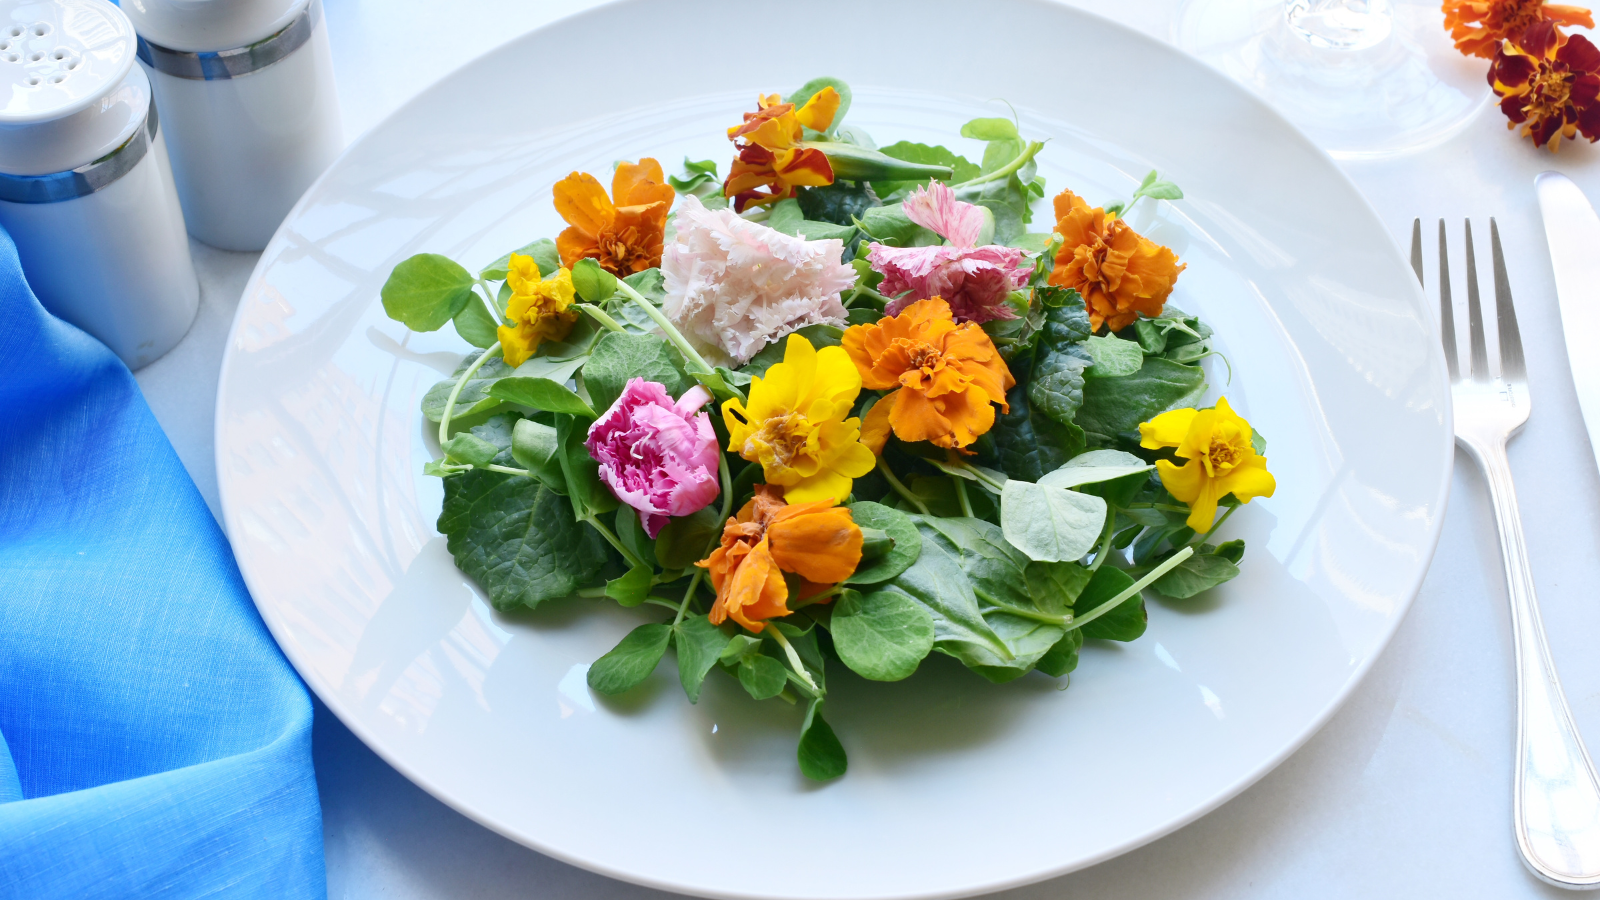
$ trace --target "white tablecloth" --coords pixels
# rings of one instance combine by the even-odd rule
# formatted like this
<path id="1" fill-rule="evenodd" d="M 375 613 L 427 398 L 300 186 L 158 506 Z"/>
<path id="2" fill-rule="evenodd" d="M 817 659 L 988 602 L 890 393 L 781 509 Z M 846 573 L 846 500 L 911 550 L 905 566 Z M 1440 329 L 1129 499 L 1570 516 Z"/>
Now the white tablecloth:
<path id="1" fill-rule="evenodd" d="M 1420 594 L 1393 642 L 1343 709 L 1304 748 L 1246 792 L 1195 824 L 1103 865 L 996 898 L 1162 898 L 1536 897 L 1561 895 L 1524 871 L 1511 838 L 1511 765 L 1515 696 L 1505 590 L 1495 530 L 1482 477 L 1459 451 L 1450 504 L 1435 561 Z M 1487 217 L 1498 217 L 1527 352 L 1535 413 L 1510 452 L 1550 642 L 1579 726 L 1600 754 L 1600 602 L 1600 479 L 1575 404 L 1532 179 L 1545 168 L 1565 171 L 1600 202 L 1600 146 L 1564 144 L 1556 157 L 1510 136 L 1492 108 L 1462 134 L 1436 150 L 1402 159 L 1346 165 L 1397 241 L 1408 241 L 1413 217 L 1450 220 L 1454 240 L 1463 217 L 1474 217 L 1487 267 Z M 314 749 L 323 807 L 330 898 L 637 898 L 667 896 L 565 865 L 500 837 L 447 808 L 384 764 L 320 706 Z M 325 0 L 348 137 L 354 138 L 439 77 L 506 40 L 595 3 L 584 0 Z M 212 430 L 217 376 L 229 323 L 256 256 L 192 245 L 203 285 L 200 317 L 182 345 L 137 375 L 155 412 L 214 511 L 217 503 Z M 1167 40 L 1177 0 L 1082 0 L 1078 4 Z"/>

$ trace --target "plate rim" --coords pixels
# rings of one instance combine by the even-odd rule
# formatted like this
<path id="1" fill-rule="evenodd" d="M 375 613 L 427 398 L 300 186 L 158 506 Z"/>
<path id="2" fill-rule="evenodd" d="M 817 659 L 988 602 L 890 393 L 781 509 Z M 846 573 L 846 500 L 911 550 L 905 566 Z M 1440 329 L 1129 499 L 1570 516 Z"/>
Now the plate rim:
<path id="1" fill-rule="evenodd" d="M 1002 879 L 954 886 L 946 890 L 830 894 L 827 900 L 954 900 L 1033 885 L 1096 866 L 1154 842 L 1196 822 L 1237 797 L 1274 770 L 1320 732 L 1365 681 L 1375 663 L 1387 652 L 1396 632 L 1408 616 L 1432 564 L 1442 534 L 1455 461 L 1453 405 L 1442 406 L 1442 447 L 1436 450 L 1443 459 L 1435 495 L 1437 512 L 1423 541 L 1421 563 L 1367 656 L 1352 669 L 1341 686 L 1293 739 L 1185 813 L 1097 853 L 1066 864 L 1040 867 Z M 721 900 L 814 900 L 823 895 L 729 890 L 715 890 L 630 871 L 549 846 L 457 800 L 392 751 L 356 717 L 347 715 L 309 678 L 288 648 L 282 620 L 257 599 L 251 574 L 241 565 L 237 566 L 260 616 L 284 655 L 316 698 L 375 755 L 445 806 L 503 838 L 558 861 L 623 882 L 662 891 Z M 495 56 L 514 52 L 552 29 L 584 19 L 612 14 L 617 7 L 649 5 L 650 0 L 610 0 L 554 19 L 511 38 L 432 81 L 348 143 L 289 210 L 247 278 L 229 327 L 213 410 L 213 463 L 222 473 L 224 389 L 235 359 L 246 307 L 244 300 L 257 287 L 282 240 L 287 224 L 296 219 L 314 192 L 373 136 Z M 1279 125 L 1285 138 L 1297 141 L 1318 158 L 1388 240 L 1386 249 L 1404 268 L 1410 266 L 1373 204 L 1339 163 L 1288 120 L 1247 88 L 1173 44 L 1103 14 L 1074 5 L 1071 0 L 1009 0 L 1037 11 L 1085 17 L 1154 53 L 1179 58 L 1207 73 L 1220 87 Z M 219 475 L 218 488 L 222 527 L 231 544 L 235 509 L 226 482 Z M 1431 326 L 1427 297 L 1420 283 L 1407 279 L 1424 320 Z M 1449 397 L 1449 377 L 1441 355 L 1435 358 L 1434 379 Z"/>

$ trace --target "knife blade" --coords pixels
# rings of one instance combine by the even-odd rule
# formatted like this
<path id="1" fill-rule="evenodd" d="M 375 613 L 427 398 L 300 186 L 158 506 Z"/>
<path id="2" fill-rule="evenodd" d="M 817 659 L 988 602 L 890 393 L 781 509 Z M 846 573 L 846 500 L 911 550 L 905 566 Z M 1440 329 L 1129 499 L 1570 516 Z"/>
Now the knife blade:
<path id="1" fill-rule="evenodd" d="M 1600 354 L 1594 351 L 1593 338 L 1600 333 L 1600 217 L 1578 186 L 1568 177 L 1555 171 L 1536 175 L 1535 183 L 1552 262 L 1563 333 L 1578 401 L 1593 451 L 1600 467 Z"/>

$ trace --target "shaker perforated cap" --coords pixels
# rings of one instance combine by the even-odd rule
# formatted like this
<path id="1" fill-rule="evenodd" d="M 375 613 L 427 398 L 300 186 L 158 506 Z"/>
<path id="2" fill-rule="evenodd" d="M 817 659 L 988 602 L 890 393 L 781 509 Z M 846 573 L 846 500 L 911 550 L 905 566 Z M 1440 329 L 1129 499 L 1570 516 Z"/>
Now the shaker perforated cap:
<path id="1" fill-rule="evenodd" d="M 136 57 L 136 37 L 129 19 L 115 6 L 105 0 L 0 0 L 0 124 L 23 124 L 61 118 L 94 105 L 127 77 Z"/>
<path id="2" fill-rule="evenodd" d="M 122 0 L 122 7 L 138 32 L 145 40 L 169 49 L 193 53 L 232 50 L 263 40 L 288 26 L 306 7 L 310 0 Z"/>

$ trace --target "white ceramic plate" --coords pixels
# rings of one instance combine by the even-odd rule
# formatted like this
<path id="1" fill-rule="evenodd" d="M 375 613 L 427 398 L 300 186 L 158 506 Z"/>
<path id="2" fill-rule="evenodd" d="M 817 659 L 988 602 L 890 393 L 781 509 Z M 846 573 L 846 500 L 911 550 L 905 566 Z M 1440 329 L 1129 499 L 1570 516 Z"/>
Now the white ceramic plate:
<path id="1" fill-rule="evenodd" d="M 361 739 L 425 789 L 488 827 L 555 857 L 632 882 L 725 898 L 953 897 L 1034 881 L 1110 858 L 1191 821 L 1251 784 L 1314 733 L 1365 673 L 1403 615 L 1428 565 L 1441 521 L 1451 455 L 1447 381 L 1419 289 L 1374 213 L 1333 164 L 1265 107 L 1212 71 L 1155 42 L 1081 12 L 1028 0 L 855 2 L 818 0 L 803 8 L 718 0 L 696 4 L 617 3 L 525 36 L 448 76 L 357 143 L 303 198 L 264 254 L 240 304 L 220 382 L 215 446 L 226 528 L 261 613 L 304 679 Z M 838 671 L 827 714 L 851 753 L 849 775 L 825 786 L 805 782 L 793 761 L 799 710 L 749 700 L 730 679 L 714 676 L 698 706 L 689 706 L 665 665 L 646 689 L 613 701 L 589 693 L 584 668 L 650 613 L 574 599 L 524 614 L 498 615 L 453 564 L 434 525 L 443 489 L 420 471 L 431 450 L 417 402 L 467 349 L 452 333 L 413 336 L 384 316 L 377 293 L 392 265 L 417 251 L 442 252 L 474 268 L 562 226 L 550 205 L 551 184 L 575 168 L 605 174 L 617 158 L 729 158 L 722 131 L 764 91 L 789 91 L 820 73 L 846 78 L 856 90 L 848 120 L 887 142 L 906 138 L 974 149 L 954 134 L 963 120 L 1016 107 L 1025 135 L 1051 139 L 1039 160 L 1052 192 L 1066 186 L 1103 203 L 1127 195 L 1152 166 L 1184 186 L 1186 200 L 1138 207 L 1132 222 L 1188 262 L 1173 301 L 1215 325 L 1234 368 L 1226 393 L 1267 435 L 1278 495 L 1245 508 L 1226 527 L 1249 544 L 1242 577 L 1196 604 L 1151 604 L 1149 633 L 1133 644 L 1088 646 L 1068 691 L 1042 675 L 993 686 L 936 655 L 908 682 L 875 685 Z M 858 36 L 831 37 L 816 24 L 851 23 Z"/>

